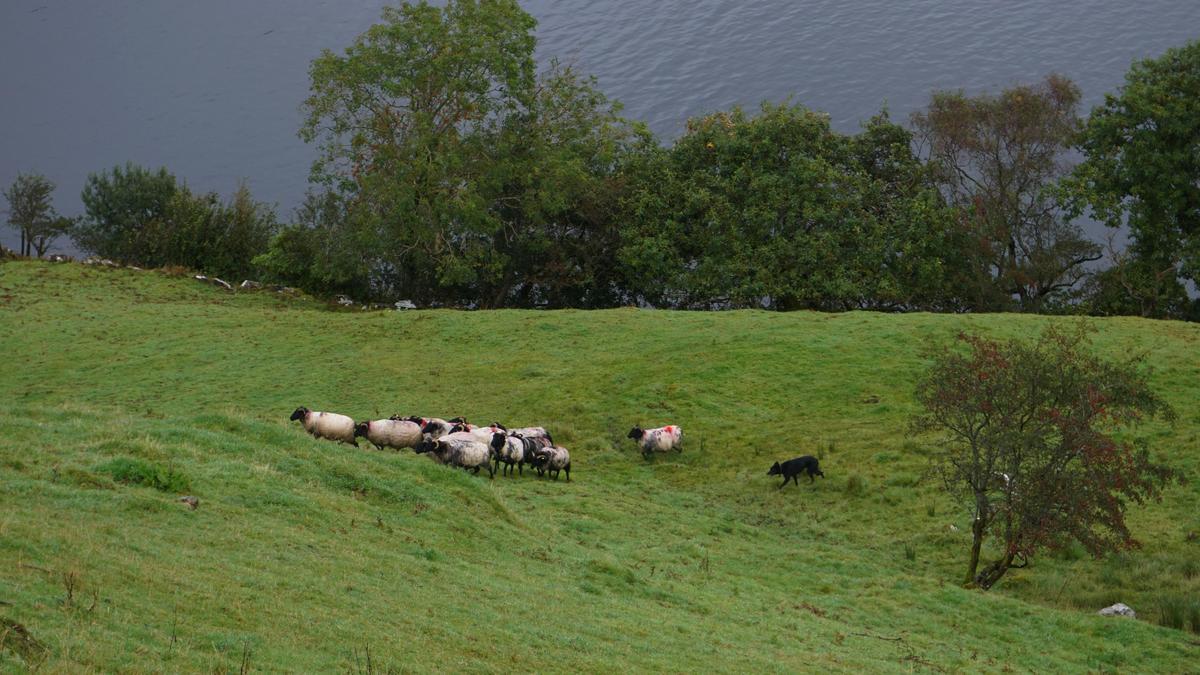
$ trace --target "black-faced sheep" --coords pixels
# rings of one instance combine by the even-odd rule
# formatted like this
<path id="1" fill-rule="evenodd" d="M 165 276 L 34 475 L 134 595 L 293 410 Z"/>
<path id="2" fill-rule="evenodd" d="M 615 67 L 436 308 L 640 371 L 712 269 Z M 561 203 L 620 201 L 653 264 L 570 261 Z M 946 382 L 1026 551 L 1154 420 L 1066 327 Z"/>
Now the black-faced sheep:
<path id="1" fill-rule="evenodd" d="M 682 453 L 681 445 L 683 433 L 681 426 L 669 425 L 664 427 L 651 429 L 643 429 L 639 427 L 635 427 L 629 432 L 628 437 L 637 441 L 643 455 L 647 457 L 654 452 L 667 452 L 673 450 Z"/>
<path id="2" fill-rule="evenodd" d="M 477 474 L 480 468 L 486 468 L 493 479 L 495 471 L 492 466 L 492 449 L 486 444 L 478 441 L 470 434 L 461 432 L 447 435 L 435 440 L 427 438 L 414 449 L 419 454 L 429 453 L 436 461 L 470 470 Z"/>
<path id="3" fill-rule="evenodd" d="M 569 452 L 561 446 L 549 446 L 534 451 L 534 465 L 540 475 L 553 473 L 555 481 L 559 476 L 560 472 L 565 471 L 567 480 L 570 481 L 570 459 Z"/>
<path id="4" fill-rule="evenodd" d="M 504 463 L 505 467 L 502 475 L 511 473 L 514 463 L 522 476 L 524 463 L 532 462 L 535 450 L 545 447 L 537 439 L 524 437 L 514 434 L 508 434 L 498 431 L 493 434 L 489 447 L 493 448 L 497 470 L 500 463 Z"/>
<path id="5" fill-rule="evenodd" d="M 380 450 L 386 447 L 397 449 L 408 448 L 415 448 L 423 438 L 423 434 L 419 425 L 409 420 L 383 419 L 358 423 L 355 428 L 355 437 L 364 437 Z"/>
<path id="6" fill-rule="evenodd" d="M 357 446 L 357 441 L 355 435 L 355 424 L 353 419 L 347 416 L 335 413 L 314 411 L 302 406 L 296 409 L 290 417 L 290 421 L 301 421 L 305 430 L 315 437 L 326 439 Z"/>

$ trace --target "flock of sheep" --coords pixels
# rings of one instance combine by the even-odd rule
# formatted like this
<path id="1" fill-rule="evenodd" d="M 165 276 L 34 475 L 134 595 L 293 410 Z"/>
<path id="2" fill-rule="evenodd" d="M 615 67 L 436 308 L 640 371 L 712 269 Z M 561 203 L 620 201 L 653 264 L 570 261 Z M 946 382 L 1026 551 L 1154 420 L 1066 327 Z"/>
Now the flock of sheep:
<path id="1" fill-rule="evenodd" d="M 522 476 L 525 463 L 531 465 L 540 476 L 553 476 L 556 481 L 563 472 L 570 481 L 571 459 L 567 449 L 555 444 L 549 432 L 542 426 L 509 429 L 498 423 L 482 426 L 471 425 L 462 416 L 450 419 L 393 416 L 387 419 L 359 422 L 348 416 L 336 413 L 315 411 L 299 406 L 290 417 L 291 421 L 300 421 L 306 431 L 316 437 L 358 446 L 357 438 L 365 438 L 377 448 L 412 449 L 418 454 L 427 454 L 437 462 L 470 470 L 477 475 L 481 468 L 486 468 L 491 478 L 504 466 L 503 472 L 510 475 L 515 467 Z M 644 456 L 654 452 L 681 451 L 682 428 L 670 425 L 654 429 L 633 428 L 627 436 L 638 442 Z"/>

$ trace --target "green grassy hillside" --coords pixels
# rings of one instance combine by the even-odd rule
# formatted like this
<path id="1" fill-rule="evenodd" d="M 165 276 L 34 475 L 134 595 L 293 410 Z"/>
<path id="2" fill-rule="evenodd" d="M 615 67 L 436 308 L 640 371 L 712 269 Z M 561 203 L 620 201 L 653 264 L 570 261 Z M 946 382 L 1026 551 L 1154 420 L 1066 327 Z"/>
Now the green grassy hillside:
<path id="1" fill-rule="evenodd" d="M 0 265 L 0 633 L 0 670 L 19 671 L 41 654 L 45 671 L 410 671 L 808 671 L 1075 671 L 1184 672 L 1200 665 L 1200 640 L 1194 632 L 1163 627 L 1200 606 L 1200 326 L 1129 319 L 1098 320 L 1097 347 L 1108 353 L 1149 352 L 1156 384 L 1180 412 L 1177 424 L 1142 430 L 1192 481 L 1130 517 L 1144 549 L 1096 562 L 1077 551 L 1037 559 L 988 593 L 958 588 L 967 549 L 966 518 L 922 475 L 927 447 L 905 436 L 921 342 L 967 329 L 1002 335 L 1030 334 L 1052 319 L 1033 317 L 732 312 L 341 312 L 268 293 L 233 293 L 153 272 L 14 262 Z M 287 416 L 299 405 L 369 418 L 404 412 L 548 426 L 573 453 L 572 482 L 470 476 L 416 456 L 347 447 L 310 439 Z M 624 435 L 631 425 L 670 423 L 686 428 L 686 452 L 643 462 Z M 827 479 L 779 491 L 765 472 L 773 460 L 819 453 Z M 1094 611 L 1119 600 L 1140 611 L 1138 621 L 1100 618 Z M 177 501 L 181 493 L 201 499 L 195 512 Z"/>

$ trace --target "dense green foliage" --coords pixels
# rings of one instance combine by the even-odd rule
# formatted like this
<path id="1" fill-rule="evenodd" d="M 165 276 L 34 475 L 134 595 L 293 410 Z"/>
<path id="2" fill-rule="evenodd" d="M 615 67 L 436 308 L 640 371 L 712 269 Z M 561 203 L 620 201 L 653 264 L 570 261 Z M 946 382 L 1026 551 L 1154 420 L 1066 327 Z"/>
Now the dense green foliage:
<path id="1" fill-rule="evenodd" d="M 1137 546 L 1125 520 L 1129 504 L 1143 504 L 1158 496 L 1175 475 L 1170 468 L 1152 460 L 1148 446 L 1113 437 L 1157 418 L 1174 420 L 1174 411 L 1150 386 L 1143 355 L 1125 355 L 1112 361 L 1094 354 L 1083 325 L 1069 331 L 1050 325 L 1036 340 L 997 340 L 974 335 L 959 335 L 958 346 L 939 345 L 932 350 L 930 369 L 920 378 L 916 396 L 923 409 L 914 419 L 914 429 L 941 433 L 945 438 L 934 465 L 948 492 L 972 515 L 972 542 L 965 582 L 989 589 L 1013 567 L 1026 565 L 1039 552 L 1067 549 L 1076 542 L 1097 558 Z M 1000 555 L 979 572 L 980 551 L 986 536 L 1000 539 Z"/>
<path id="2" fill-rule="evenodd" d="M 490 306 L 602 306 L 616 303 L 615 265 L 596 252 L 612 251 L 616 237 L 614 169 L 622 150 L 636 138 L 591 80 L 554 63 L 541 74 L 535 73 L 533 19 L 513 1 L 460 0 L 438 8 L 424 3 L 384 9 L 383 23 L 373 26 L 340 56 L 327 51 L 311 65 L 312 95 L 305 103 L 307 117 L 301 133 L 306 140 L 320 142 L 321 154 L 312 175 L 323 188 L 296 226 L 287 229 L 260 262 L 280 278 L 302 284 L 325 279 L 332 288 L 355 288 L 377 297 L 411 297 L 423 303 L 444 302 Z"/>
<path id="3" fill-rule="evenodd" d="M 953 287 L 956 242 L 953 219 L 925 180 L 923 166 L 912 154 L 909 134 L 882 115 L 872 120 L 857 137 L 832 132 L 827 116 L 796 105 L 767 105 L 754 118 L 737 109 L 689 121 L 687 133 L 669 149 L 650 156 L 631 190 L 621 258 L 629 270 L 631 293 L 658 306 L 853 309 L 951 308 L 955 303 Z"/>
<path id="4" fill-rule="evenodd" d="M 1132 238 L 1131 254 L 1118 271 L 1120 282 L 1107 284 L 1110 310 L 1155 317 L 1178 316 L 1190 310 L 1181 282 L 1200 280 L 1200 41 L 1195 41 L 1157 57 L 1133 64 L 1119 93 L 1106 95 L 1104 104 L 1094 108 L 1076 145 L 1085 157 L 1065 186 L 1079 213 L 1087 206 L 1096 218 L 1115 228 L 1127 224 Z"/>
<path id="5" fill-rule="evenodd" d="M 126 263 L 144 262 L 145 252 L 153 250 L 154 244 L 150 234 L 152 228 L 166 217 L 168 206 L 177 189 L 176 178 L 163 167 L 156 172 L 128 162 L 124 167 L 117 166 L 107 171 L 90 174 L 81 195 L 85 214 L 72 233 L 72 237 L 80 248 L 87 252 Z"/>
<path id="6" fill-rule="evenodd" d="M 75 228 L 72 236 L 83 250 L 129 264 L 153 267 L 173 265 L 187 267 L 218 276 L 234 278 L 251 276 L 253 258 L 264 251 L 278 227 L 273 209 L 269 205 L 254 201 L 247 187 L 241 184 L 227 204 L 215 193 L 198 194 L 177 183 L 175 177 L 162 168 L 156 172 L 131 164 L 108 171 L 90 175 L 83 192 L 86 215 Z"/>
<path id="7" fill-rule="evenodd" d="M 12 261 L 0 265 L 0 350 L 17 366 L 0 371 L 0 622 L 17 623 L 45 647 L 45 672 L 238 670 L 247 655 L 251 671 L 364 672 L 368 649 L 376 671 L 766 671 L 1186 671 L 1195 667 L 1195 635 L 1157 625 L 1189 627 L 1189 612 L 1200 603 L 1200 419 L 1196 412 L 1199 326 L 1121 318 L 1097 320 L 1096 351 L 1107 357 L 1146 351 L 1154 386 L 1181 414 L 1174 429 L 1156 422 L 1135 432 L 1193 481 L 1126 515 L 1143 548 L 1094 560 L 1076 547 L 1038 558 L 986 594 L 959 587 L 971 516 L 923 476 L 934 439 L 906 439 L 906 419 L 917 409 L 912 384 L 927 365 L 920 345 L 968 331 L 1002 339 L 1028 334 L 1060 319 L 1028 316 L 793 312 L 501 311 L 330 312 L 320 303 L 269 293 L 234 293 L 152 272 Z M 472 477 L 411 454 L 350 448 L 312 439 L 286 418 L 300 404 L 366 418 L 413 412 L 547 425 L 573 455 L 572 481 Z M 174 493 L 116 481 L 97 468 L 126 457 L 184 475 L 200 507 L 191 511 Z M 629 426 L 670 423 L 685 427 L 684 453 L 643 461 L 625 436 Z M 773 460 L 819 454 L 826 479 L 781 490 L 766 473 Z M 1097 617 L 1096 610 L 1121 600 L 1138 610 L 1138 621 Z M 17 651 L 31 642 L 0 647 L 0 671 L 23 670 Z"/>
<path id="8" fill-rule="evenodd" d="M 43 175 L 19 173 L 13 184 L 2 192 L 8 203 L 8 224 L 20 233 L 20 255 L 41 257 L 52 242 L 67 231 L 70 225 L 70 220 L 57 215 L 52 202 L 52 195 L 55 185 Z"/>
<path id="9" fill-rule="evenodd" d="M 1200 201 L 1198 42 L 1133 66 L 1125 86 L 1083 124 L 1078 113 L 1081 91 L 1062 75 L 976 96 L 938 90 L 905 130 L 881 112 L 854 134 L 834 132 L 826 115 L 790 102 L 718 111 L 693 118 L 680 138 L 665 146 L 598 89 L 596 80 L 554 60 L 538 71 L 534 19 L 514 0 L 421 0 L 383 9 L 382 19 L 340 52 L 326 50 L 312 62 L 300 136 L 318 148 L 305 201 L 285 225 L 242 186 L 229 201 L 191 191 L 168 172 L 127 165 L 89 176 L 83 195 L 86 214 L 72 232 L 82 250 L 140 266 L 180 265 L 222 277 L 258 277 L 323 295 L 346 294 L 359 301 L 410 299 L 425 307 L 603 308 L 625 305 L 709 309 L 742 308 L 909 311 L 1018 311 L 1197 319 L 1200 301 L 1189 296 L 1187 282 L 1195 279 Z M 1111 226 L 1129 219 L 1134 243 L 1126 252 L 1109 245 L 1109 267 L 1100 268 L 1101 246 L 1085 237 L 1076 220 L 1088 208 Z M 1084 151 L 1086 161 L 1071 172 L 1071 147 Z M 61 229 L 67 220 L 38 220 Z"/>

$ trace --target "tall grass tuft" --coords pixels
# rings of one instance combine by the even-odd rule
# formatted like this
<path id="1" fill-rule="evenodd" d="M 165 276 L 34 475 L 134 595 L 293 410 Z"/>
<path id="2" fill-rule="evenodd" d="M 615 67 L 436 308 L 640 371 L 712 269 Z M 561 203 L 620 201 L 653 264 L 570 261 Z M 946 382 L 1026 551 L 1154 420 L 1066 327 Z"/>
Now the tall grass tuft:
<path id="1" fill-rule="evenodd" d="M 184 474 L 172 468 L 162 466 L 134 458 L 120 457 L 109 461 L 95 468 L 96 472 L 107 474 L 116 481 L 121 483 L 151 487 L 160 491 L 171 493 L 181 493 L 190 490 L 190 482 Z"/>

